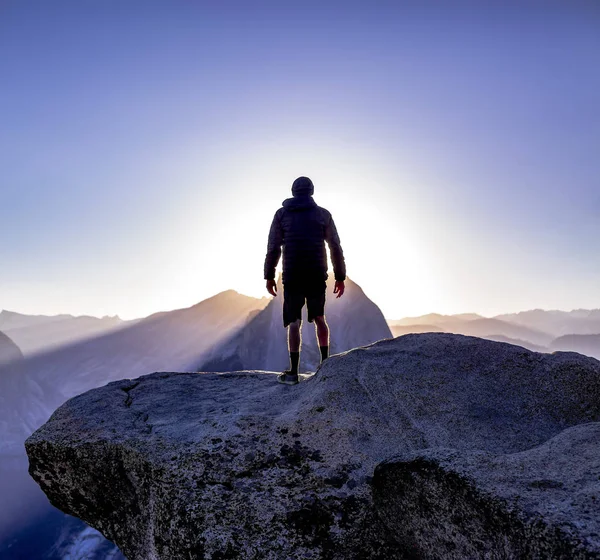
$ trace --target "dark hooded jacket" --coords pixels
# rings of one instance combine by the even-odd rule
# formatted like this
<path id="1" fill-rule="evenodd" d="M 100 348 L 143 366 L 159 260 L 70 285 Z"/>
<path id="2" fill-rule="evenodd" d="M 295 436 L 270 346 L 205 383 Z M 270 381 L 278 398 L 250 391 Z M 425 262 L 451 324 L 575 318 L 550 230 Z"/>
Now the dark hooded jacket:
<path id="1" fill-rule="evenodd" d="M 328 267 L 325 241 L 329 246 L 335 279 L 342 281 L 346 278 L 345 260 L 337 231 L 330 212 L 316 204 L 312 196 L 304 195 L 283 200 L 282 206 L 275 214 L 269 233 L 267 252 L 264 265 L 264 279 L 275 279 L 275 270 L 283 250 L 283 271 L 282 282 L 310 280 L 326 280 Z"/>

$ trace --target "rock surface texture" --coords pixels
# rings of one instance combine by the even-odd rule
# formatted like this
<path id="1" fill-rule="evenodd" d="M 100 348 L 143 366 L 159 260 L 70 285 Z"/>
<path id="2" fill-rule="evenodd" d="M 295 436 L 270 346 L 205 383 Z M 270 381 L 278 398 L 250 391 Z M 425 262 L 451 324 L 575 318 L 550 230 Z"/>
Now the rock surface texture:
<path id="1" fill-rule="evenodd" d="M 517 453 L 537 448 L 569 427 L 600 420 L 600 362 L 574 353 L 540 354 L 515 346 L 465 336 L 433 333 L 389 339 L 333 356 L 297 386 L 278 385 L 273 373 L 254 371 L 223 373 L 157 373 L 134 380 L 118 381 L 76 397 L 64 404 L 26 443 L 31 473 L 57 507 L 86 521 L 116 542 L 130 560 L 209 558 L 276 559 L 389 559 L 428 555 L 426 542 L 421 549 L 399 531 L 387 506 L 374 498 L 373 476 L 377 465 L 393 457 L 416 457 L 437 447 L 455 450 L 439 459 L 441 476 L 459 467 L 452 457 L 463 457 L 465 472 L 485 472 L 481 457 L 507 456 L 497 464 L 517 481 Z M 542 475 L 543 458 L 531 456 L 540 480 L 570 481 L 565 491 L 572 499 L 599 488 L 600 480 L 562 473 Z M 579 527 L 579 536 L 592 533 L 598 518 L 594 511 L 586 518 L 583 506 L 569 510 Z M 432 546 L 449 522 L 432 511 Z M 474 557 L 511 558 L 499 548 L 486 555 L 481 548 Z M 465 538 L 457 532 L 448 539 L 460 548 Z M 389 482 L 390 497 L 404 490 Z M 553 527 L 560 519 L 547 514 L 546 523 Z M 482 475 L 481 492 L 487 479 L 492 480 L 495 474 Z M 595 552 L 588 542 L 583 554 Z"/>
<path id="2" fill-rule="evenodd" d="M 397 540 L 413 550 L 414 555 L 433 559 L 496 558 L 550 558 L 555 559 L 600 558 L 600 422 L 579 425 L 565 430 L 540 446 L 519 453 L 500 455 L 479 451 L 459 451 L 447 449 L 431 449 L 413 452 L 381 463 L 375 468 L 374 485 L 375 503 L 381 518 L 393 530 Z"/>

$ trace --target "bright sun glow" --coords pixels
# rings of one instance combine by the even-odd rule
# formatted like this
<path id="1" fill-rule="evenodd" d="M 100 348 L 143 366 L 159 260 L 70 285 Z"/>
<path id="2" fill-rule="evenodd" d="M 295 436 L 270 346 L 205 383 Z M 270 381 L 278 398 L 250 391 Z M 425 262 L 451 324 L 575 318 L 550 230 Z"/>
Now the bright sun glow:
<path id="1" fill-rule="evenodd" d="M 303 158 L 287 159 L 272 145 L 260 152 L 269 155 L 269 161 L 262 161 L 259 156 L 246 160 L 242 173 L 233 171 L 227 182 L 217 188 L 210 209 L 205 201 L 198 201 L 198 205 L 205 207 L 201 217 L 180 232 L 176 250 L 171 255 L 174 268 L 185 282 L 179 282 L 176 292 L 165 293 L 160 309 L 192 304 L 199 300 L 198 285 L 207 289 L 206 297 L 228 288 L 256 297 L 267 296 L 262 273 L 269 228 L 274 214 L 284 199 L 291 196 L 291 183 L 298 176 L 304 174 L 311 177 L 315 184 L 315 201 L 332 212 L 344 248 L 348 276 L 362 287 L 367 295 L 391 318 L 426 312 L 440 306 L 432 266 L 433 257 L 420 239 L 422 224 L 409 207 L 392 207 L 381 194 L 381 189 L 390 184 L 391 178 L 383 175 L 381 162 L 370 160 L 363 154 L 354 158 L 347 154 L 325 160 L 315 151 L 308 153 L 305 148 Z M 207 228 L 210 233 L 210 243 L 206 238 Z"/>

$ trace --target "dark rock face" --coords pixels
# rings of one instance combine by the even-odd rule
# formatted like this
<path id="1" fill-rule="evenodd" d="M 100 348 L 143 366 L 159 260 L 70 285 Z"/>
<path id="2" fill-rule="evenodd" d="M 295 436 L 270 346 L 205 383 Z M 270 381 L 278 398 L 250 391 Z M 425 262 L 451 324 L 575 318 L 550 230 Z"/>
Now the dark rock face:
<path id="1" fill-rule="evenodd" d="M 433 449 L 418 451 L 383 462 L 375 468 L 374 485 L 375 502 L 381 517 L 393 531 L 399 543 L 409 544 L 415 555 L 433 559 L 495 558 L 502 559 L 537 558 L 569 559 L 600 558 L 600 423 L 595 422 L 569 428 L 540 446 L 520 453 L 497 455 L 486 452 Z"/>
<path id="2" fill-rule="evenodd" d="M 223 372 L 248 369 L 252 370 L 281 371 L 289 367 L 289 357 L 287 343 L 287 330 L 283 326 L 282 312 L 283 306 L 283 287 L 280 280 L 278 287 L 278 295 L 246 325 L 227 340 L 216 345 L 196 368 L 201 371 Z M 383 339 L 392 337 L 390 329 L 382 313 L 376 304 L 368 298 L 357 284 L 350 279 L 346 280 L 346 290 L 343 297 L 337 299 L 333 293 L 334 280 L 331 276 L 327 281 L 325 312 L 326 319 L 330 328 L 330 354 L 336 354 Z M 303 309 L 302 344 L 300 371 L 314 372 L 320 362 L 320 351 L 317 344 L 314 323 L 308 323 L 306 305 Z"/>
<path id="3" fill-rule="evenodd" d="M 44 402 L 44 392 L 36 382 L 24 374 L 23 367 L 23 356 L 19 348 L 8 336 L 0 331 L 0 455 L 7 455 L 11 456 L 23 454 L 23 443 L 26 437 L 46 419 L 52 409 L 46 406 Z"/>
<path id="4" fill-rule="evenodd" d="M 4 333 L 0 331 L 0 367 L 9 363 L 22 360 L 23 356 L 21 351 L 19 347 L 13 342 L 11 338 Z"/>
<path id="5" fill-rule="evenodd" d="M 391 457 L 435 447 L 500 454 L 517 453 L 539 445 L 568 427 L 600 420 L 600 362 L 575 354 L 537 354 L 515 346 L 457 335 L 427 334 L 388 339 L 332 357 L 295 387 L 277 385 L 273 373 L 254 371 L 223 373 L 159 373 L 133 380 L 119 381 L 68 400 L 26 443 L 31 474 L 56 506 L 85 520 L 119 545 L 129 559 L 260 558 L 353 559 L 404 558 L 411 553 L 409 541 L 395 539 L 396 527 L 378 513 L 371 488 L 376 465 Z"/>

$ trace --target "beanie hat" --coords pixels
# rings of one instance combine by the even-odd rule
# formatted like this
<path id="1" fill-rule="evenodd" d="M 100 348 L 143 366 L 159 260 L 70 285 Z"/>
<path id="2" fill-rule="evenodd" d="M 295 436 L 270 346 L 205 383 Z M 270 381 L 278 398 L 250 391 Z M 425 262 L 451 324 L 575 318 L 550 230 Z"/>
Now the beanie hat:
<path id="1" fill-rule="evenodd" d="M 307 177 L 301 176 L 296 179 L 293 183 L 292 188 L 292 192 L 293 196 L 312 196 L 314 193 L 314 186 L 311 180 Z"/>

